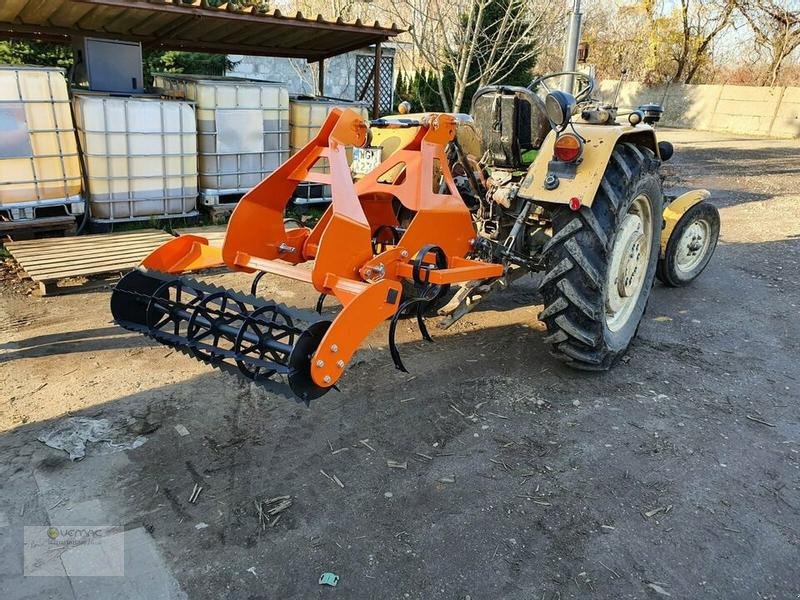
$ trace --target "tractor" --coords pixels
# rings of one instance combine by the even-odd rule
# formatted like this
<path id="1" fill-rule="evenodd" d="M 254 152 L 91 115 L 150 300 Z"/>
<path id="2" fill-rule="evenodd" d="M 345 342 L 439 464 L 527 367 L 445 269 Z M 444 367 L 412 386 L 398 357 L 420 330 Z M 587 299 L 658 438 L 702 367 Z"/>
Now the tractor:
<path id="1" fill-rule="evenodd" d="M 243 197 L 232 214 L 222 247 L 213 246 L 202 236 L 182 235 L 156 250 L 115 286 L 110 305 L 116 322 L 224 370 L 234 370 L 263 387 L 307 403 L 333 389 L 359 345 L 371 331 L 389 319 L 389 349 L 397 369 L 406 370 L 394 340 L 398 320 L 404 316 L 416 317 L 423 338 L 431 339 L 424 320 L 433 310 L 442 315 L 440 327 L 450 326 L 488 296 L 528 273 L 540 273 L 539 287 L 544 305 L 538 316 L 548 330 L 544 339 L 556 357 L 581 370 L 608 370 L 624 355 L 638 329 L 656 277 L 666 286 L 686 286 L 704 270 L 716 246 L 721 221 L 705 190 L 694 190 L 676 198 L 664 196 L 660 167 L 674 154 L 671 143 L 658 141 L 654 127 L 663 111 L 653 103 L 625 113 L 612 104 L 595 100 L 595 80 L 579 71 L 539 76 L 529 87 L 487 86 L 476 91 L 469 114 L 399 114 L 365 123 L 354 111 L 334 109 L 313 140 Z M 314 228 L 288 226 L 283 219 L 296 187 L 303 182 L 330 185 L 332 201 Z M 321 294 L 315 310 L 291 308 L 258 296 L 258 283 L 267 274 L 310 283 Z M 184 277 L 185 273 L 221 266 L 255 275 L 249 294 L 222 289 Z M 554 88 L 567 77 L 578 82 L 576 94 Z M 333 296 L 340 306 L 325 308 L 326 297 Z"/>

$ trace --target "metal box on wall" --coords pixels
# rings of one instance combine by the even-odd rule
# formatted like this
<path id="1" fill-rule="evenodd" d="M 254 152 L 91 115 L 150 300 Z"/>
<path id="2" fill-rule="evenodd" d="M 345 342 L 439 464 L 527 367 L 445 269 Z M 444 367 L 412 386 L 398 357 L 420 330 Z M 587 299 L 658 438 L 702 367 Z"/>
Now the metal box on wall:
<path id="1" fill-rule="evenodd" d="M 116 93 L 142 93 L 144 88 L 142 48 L 140 43 L 87 37 L 77 39 L 75 47 L 76 57 L 76 77 L 78 82 L 87 84 L 89 90 Z"/>

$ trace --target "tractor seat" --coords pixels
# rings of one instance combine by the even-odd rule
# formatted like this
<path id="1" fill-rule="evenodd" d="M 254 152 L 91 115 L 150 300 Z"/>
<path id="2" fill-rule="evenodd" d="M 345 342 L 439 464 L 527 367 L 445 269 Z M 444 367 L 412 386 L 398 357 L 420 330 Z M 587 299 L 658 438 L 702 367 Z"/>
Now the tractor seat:
<path id="1" fill-rule="evenodd" d="M 471 112 L 484 149 L 489 152 L 489 164 L 494 167 L 516 169 L 526 168 L 531 161 L 529 151 L 539 149 L 551 128 L 546 116 L 544 103 L 538 96 L 526 88 L 513 86 L 486 86 L 478 90 L 473 98 Z"/>

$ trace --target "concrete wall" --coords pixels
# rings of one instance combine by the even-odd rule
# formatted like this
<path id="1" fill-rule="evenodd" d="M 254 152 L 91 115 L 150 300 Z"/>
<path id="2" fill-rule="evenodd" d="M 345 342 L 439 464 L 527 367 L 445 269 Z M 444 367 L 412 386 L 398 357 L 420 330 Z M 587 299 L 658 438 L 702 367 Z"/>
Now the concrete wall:
<path id="1" fill-rule="evenodd" d="M 663 124 L 696 129 L 785 138 L 800 138 L 800 87 L 760 87 L 721 85 L 687 85 L 681 84 L 649 88 L 637 82 L 625 82 L 622 87 L 618 102 L 619 107 L 630 108 L 650 102 L 661 103 L 665 110 Z M 605 100 L 612 101 L 618 81 L 608 80 L 600 83 L 600 95 Z"/>

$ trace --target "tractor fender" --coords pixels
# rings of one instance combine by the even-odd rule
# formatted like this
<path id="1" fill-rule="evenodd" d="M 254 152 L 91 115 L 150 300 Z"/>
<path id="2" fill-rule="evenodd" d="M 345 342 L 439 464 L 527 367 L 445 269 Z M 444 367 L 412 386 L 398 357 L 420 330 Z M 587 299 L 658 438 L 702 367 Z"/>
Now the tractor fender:
<path id="1" fill-rule="evenodd" d="M 553 189 L 546 189 L 545 184 L 550 168 L 556 134 L 552 131 L 548 134 L 534 162 L 530 167 L 522 183 L 519 193 L 520 197 L 542 203 L 569 204 L 572 198 L 578 198 L 582 206 L 591 206 L 615 147 L 619 142 L 629 142 L 648 148 L 658 157 L 659 152 L 654 130 L 648 125 L 594 125 L 582 123 L 574 123 L 574 131 L 585 140 L 581 161 L 574 169 L 574 177 L 560 174 L 558 178 L 558 186 Z"/>
<path id="2" fill-rule="evenodd" d="M 677 224 L 686 212 L 692 207 L 705 200 L 710 196 L 710 191 L 703 189 L 695 189 L 687 192 L 679 196 L 666 205 L 663 211 L 663 217 L 664 225 L 661 236 L 659 257 L 663 259 L 665 256 L 667 244 Z"/>

